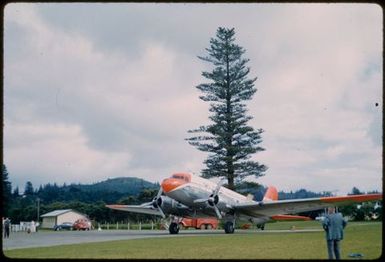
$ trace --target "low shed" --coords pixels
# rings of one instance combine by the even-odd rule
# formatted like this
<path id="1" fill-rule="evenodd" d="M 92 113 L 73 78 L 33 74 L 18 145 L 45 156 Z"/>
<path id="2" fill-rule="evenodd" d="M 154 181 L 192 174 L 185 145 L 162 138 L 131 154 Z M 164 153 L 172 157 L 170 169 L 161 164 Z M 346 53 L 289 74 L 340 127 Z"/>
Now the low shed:
<path id="1" fill-rule="evenodd" d="M 87 218 L 87 216 L 71 209 L 65 209 L 61 210 L 57 210 L 41 215 L 42 220 L 43 219 L 41 227 L 44 228 L 52 228 L 56 225 L 63 224 L 61 223 L 68 222 L 73 223 L 77 220 L 81 218 Z"/>

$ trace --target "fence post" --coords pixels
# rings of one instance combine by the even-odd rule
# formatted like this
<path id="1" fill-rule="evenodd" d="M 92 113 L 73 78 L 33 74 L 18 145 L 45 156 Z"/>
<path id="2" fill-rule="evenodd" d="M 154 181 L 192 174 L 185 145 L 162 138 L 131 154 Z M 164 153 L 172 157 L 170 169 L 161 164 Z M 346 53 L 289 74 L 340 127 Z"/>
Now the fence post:
<path id="1" fill-rule="evenodd" d="M 152 220 L 151 222 L 151 230 L 155 229 L 154 228 L 154 224 Z"/>
<path id="2" fill-rule="evenodd" d="M 109 223 L 107 223 L 107 230 L 109 230 Z"/>
<path id="3" fill-rule="evenodd" d="M 127 230 L 130 230 L 130 223 L 128 221 L 128 225 Z"/>
<path id="4" fill-rule="evenodd" d="M 139 223 L 139 230 L 141 230 L 141 220 Z"/>
<path id="5" fill-rule="evenodd" d="M 118 231 L 118 223 L 117 221 L 116 228 Z"/>

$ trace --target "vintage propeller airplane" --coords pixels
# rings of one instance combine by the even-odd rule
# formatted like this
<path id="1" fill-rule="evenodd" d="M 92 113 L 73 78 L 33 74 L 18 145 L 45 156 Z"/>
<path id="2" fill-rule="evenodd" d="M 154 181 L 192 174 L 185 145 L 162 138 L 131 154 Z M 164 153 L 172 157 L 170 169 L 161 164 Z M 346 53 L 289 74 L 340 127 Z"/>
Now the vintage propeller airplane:
<path id="1" fill-rule="evenodd" d="M 252 198 L 244 196 L 222 186 L 222 181 L 217 184 L 209 180 L 187 173 L 177 173 L 168 178 L 163 180 L 159 191 L 156 197 L 150 202 L 139 205 L 105 205 L 109 208 L 123 211 L 156 215 L 166 218 L 166 216 L 185 217 L 206 217 L 215 216 L 219 219 L 224 219 L 224 229 L 226 233 L 233 233 L 235 221 L 237 219 L 254 223 L 260 226 L 271 220 L 275 220 L 300 219 L 305 217 L 286 215 L 302 212 L 321 209 L 330 206 L 337 206 L 349 204 L 354 202 L 358 203 L 370 201 L 382 200 L 382 194 L 353 195 L 299 199 L 283 200 L 278 200 L 278 194 L 276 188 L 269 187 L 262 201 L 254 201 Z M 170 234 L 177 234 L 179 231 L 179 224 L 177 220 L 173 220 L 169 227 Z"/>

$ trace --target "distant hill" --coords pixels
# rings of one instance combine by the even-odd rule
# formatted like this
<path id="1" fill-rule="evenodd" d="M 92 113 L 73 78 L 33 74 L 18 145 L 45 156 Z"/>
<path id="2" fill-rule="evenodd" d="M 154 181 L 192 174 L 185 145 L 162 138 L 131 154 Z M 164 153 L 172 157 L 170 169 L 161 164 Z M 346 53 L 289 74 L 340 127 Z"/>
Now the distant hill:
<path id="1" fill-rule="evenodd" d="M 46 204 L 54 202 L 58 202 L 62 201 L 66 202 L 71 201 L 78 201 L 86 203 L 93 203 L 99 201 L 103 201 L 106 203 L 116 203 L 119 199 L 130 196 L 136 197 L 144 190 L 159 190 L 159 183 L 152 183 L 142 179 L 134 177 L 119 177 L 117 178 L 112 178 L 92 184 L 74 184 L 59 186 L 55 183 L 42 186 L 36 191 L 36 195 Z"/>
<path id="2" fill-rule="evenodd" d="M 159 183 L 152 183 L 143 179 L 135 177 L 119 177 L 117 178 L 111 178 L 104 181 L 99 182 L 89 185 L 83 185 L 79 184 L 75 186 L 83 191 L 110 191 L 122 193 L 132 195 L 136 195 L 140 193 L 144 189 L 159 189 Z"/>

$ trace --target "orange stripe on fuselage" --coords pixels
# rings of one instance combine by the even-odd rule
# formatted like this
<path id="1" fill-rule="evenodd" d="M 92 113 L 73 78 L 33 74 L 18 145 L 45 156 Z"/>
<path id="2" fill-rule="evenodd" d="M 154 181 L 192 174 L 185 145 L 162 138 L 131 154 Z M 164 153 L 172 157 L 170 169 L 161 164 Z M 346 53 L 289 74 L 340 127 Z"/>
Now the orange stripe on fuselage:
<path id="1" fill-rule="evenodd" d="M 358 195 L 346 196 L 328 197 L 322 197 L 319 199 L 323 202 L 331 203 L 338 202 L 350 201 L 357 202 L 362 202 L 376 200 L 382 200 L 382 194 L 369 194 L 367 195 Z"/>

